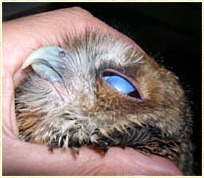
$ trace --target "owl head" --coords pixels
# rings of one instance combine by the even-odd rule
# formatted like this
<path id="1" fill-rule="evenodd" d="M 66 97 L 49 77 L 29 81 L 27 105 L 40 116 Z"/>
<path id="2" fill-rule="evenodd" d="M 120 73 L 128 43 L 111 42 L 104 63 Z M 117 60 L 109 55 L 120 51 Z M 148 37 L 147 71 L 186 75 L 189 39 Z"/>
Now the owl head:
<path id="1" fill-rule="evenodd" d="M 107 151 L 110 146 L 132 147 L 146 154 L 156 154 L 167 158 L 177 164 L 184 173 L 190 172 L 190 168 L 192 165 L 192 146 L 190 140 L 190 136 L 192 132 L 192 120 L 189 106 L 184 91 L 179 83 L 179 79 L 175 74 L 156 63 L 154 59 L 141 50 L 136 49 L 131 45 L 119 38 L 94 32 L 87 32 L 80 36 L 65 39 L 66 45 L 62 46 L 47 46 L 39 48 L 29 55 L 22 67 L 23 69 L 31 66 L 31 69 L 22 83 L 16 90 L 15 100 L 17 120 L 21 139 L 30 142 L 48 145 L 51 149 L 54 147 L 72 148 L 75 150 L 82 145 L 89 145 L 102 150 Z"/>

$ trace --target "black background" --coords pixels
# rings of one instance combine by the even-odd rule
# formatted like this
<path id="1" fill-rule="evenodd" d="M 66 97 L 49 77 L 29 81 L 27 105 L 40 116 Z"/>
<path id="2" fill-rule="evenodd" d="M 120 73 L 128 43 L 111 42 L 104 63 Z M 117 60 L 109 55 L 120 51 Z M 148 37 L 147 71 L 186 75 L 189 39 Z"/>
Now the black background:
<path id="1" fill-rule="evenodd" d="M 172 71 L 178 76 L 191 102 L 191 105 L 194 118 L 194 128 L 193 141 L 196 146 L 195 157 L 195 169 L 197 175 L 201 175 L 201 168 L 202 135 L 202 119 L 201 112 L 202 90 L 202 20 L 202 3 L 192 3 L 187 3 L 3 3 L 3 21 L 12 19 L 45 11 L 48 11 L 68 7 L 79 6 L 87 10 L 103 21 L 117 29 L 131 38 L 145 50 L 146 52 L 154 57 L 156 61 Z"/>

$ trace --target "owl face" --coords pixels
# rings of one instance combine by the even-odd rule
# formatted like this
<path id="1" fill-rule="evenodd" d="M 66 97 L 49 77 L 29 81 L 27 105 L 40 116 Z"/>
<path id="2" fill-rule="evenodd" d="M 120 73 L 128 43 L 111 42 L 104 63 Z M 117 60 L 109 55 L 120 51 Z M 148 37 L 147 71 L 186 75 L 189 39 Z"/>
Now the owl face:
<path id="1" fill-rule="evenodd" d="M 180 156 L 191 154 L 187 151 L 192 122 L 189 108 L 183 91 L 176 76 L 171 72 L 156 63 L 151 57 L 121 40 L 108 35 L 103 35 L 87 31 L 85 35 L 67 40 L 64 47 L 51 46 L 38 49 L 28 56 L 22 68 L 33 67 L 23 82 L 16 90 L 16 112 L 20 135 L 21 140 L 37 143 L 45 144 L 51 147 L 57 146 L 66 148 L 70 147 L 77 148 L 83 145 L 90 145 L 105 151 L 111 146 L 129 146 L 146 153 L 151 153 L 163 156 L 173 161 L 178 165 L 185 160 Z"/>

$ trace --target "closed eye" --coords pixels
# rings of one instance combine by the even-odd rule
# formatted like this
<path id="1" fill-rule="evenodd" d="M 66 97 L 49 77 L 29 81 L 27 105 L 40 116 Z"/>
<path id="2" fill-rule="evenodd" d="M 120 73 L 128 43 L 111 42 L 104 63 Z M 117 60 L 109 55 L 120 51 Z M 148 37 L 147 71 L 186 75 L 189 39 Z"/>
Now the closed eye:
<path id="1" fill-rule="evenodd" d="M 103 73 L 102 78 L 103 76 L 104 81 L 110 85 L 108 86 L 110 86 L 119 92 L 121 92 L 121 93 L 129 96 L 134 98 L 142 100 L 141 94 L 140 93 L 136 86 L 132 83 L 130 79 L 128 79 L 128 77 L 121 73 L 113 69 L 106 69 Z"/>

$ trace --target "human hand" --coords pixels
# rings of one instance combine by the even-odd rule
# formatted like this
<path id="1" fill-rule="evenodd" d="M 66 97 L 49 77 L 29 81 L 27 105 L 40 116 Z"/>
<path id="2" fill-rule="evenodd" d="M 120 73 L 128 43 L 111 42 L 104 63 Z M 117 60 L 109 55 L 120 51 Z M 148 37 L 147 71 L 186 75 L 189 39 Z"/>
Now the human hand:
<path id="1" fill-rule="evenodd" d="M 53 155 L 49 152 L 47 147 L 39 145 L 23 142 L 18 139 L 18 130 L 16 122 L 14 104 L 14 89 L 19 83 L 25 74 L 21 69 L 21 66 L 26 57 L 34 50 L 42 46 L 61 46 L 65 45 L 63 39 L 71 35 L 79 35 L 85 32 L 85 28 L 99 30 L 101 33 L 108 34 L 121 38 L 135 47 L 141 50 L 134 42 L 97 19 L 87 12 L 79 8 L 69 8 L 31 16 L 3 23 L 3 66 L 2 70 L 3 90 L 2 94 L 3 100 L 3 127 L 2 131 L 3 143 L 3 175 L 182 175 L 180 171 L 169 161 L 160 157 L 152 155 L 147 156 L 129 148 L 123 149 L 115 147 L 109 149 L 107 153 L 103 155 L 99 152 L 89 147 L 84 146 L 80 148 L 80 154 L 76 155 L 70 150 L 62 151 L 62 149 L 55 149 Z"/>

